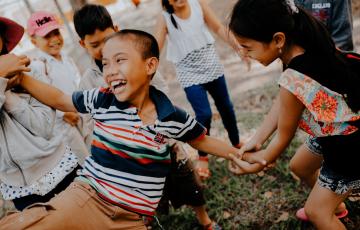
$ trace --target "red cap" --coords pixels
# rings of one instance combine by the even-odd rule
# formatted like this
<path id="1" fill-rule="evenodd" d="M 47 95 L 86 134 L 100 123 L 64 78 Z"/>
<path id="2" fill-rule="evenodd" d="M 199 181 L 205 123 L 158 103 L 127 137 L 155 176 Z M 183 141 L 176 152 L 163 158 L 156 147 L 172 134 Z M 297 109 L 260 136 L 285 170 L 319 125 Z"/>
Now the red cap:
<path id="1" fill-rule="evenodd" d="M 10 52 L 20 41 L 24 33 L 24 29 L 22 26 L 15 22 L 9 19 L 4 17 L 0 17 L 0 24 L 4 25 L 5 27 L 4 36 L 5 36 L 3 40 L 5 41 L 5 45 L 8 52 Z"/>

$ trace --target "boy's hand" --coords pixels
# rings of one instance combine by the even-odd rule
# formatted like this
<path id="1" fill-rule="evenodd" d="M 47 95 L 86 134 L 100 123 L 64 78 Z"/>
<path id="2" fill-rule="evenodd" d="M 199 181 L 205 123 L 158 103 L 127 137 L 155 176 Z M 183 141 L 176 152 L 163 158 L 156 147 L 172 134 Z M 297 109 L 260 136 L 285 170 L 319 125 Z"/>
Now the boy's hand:
<path id="1" fill-rule="evenodd" d="M 257 163 L 261 163 L 265 162 L 265 166 L 266 165 L 266 161 L 264 156 L 265 152 L 264 150 L 259 150 L 261 151 L 251 152 L 247 152 L 242 155 L 242 160 L 246 161 L 247 162 L 252 164 Z"/>
<path id="2" fill-rule="evenodd" d="M 21 73 L 14 75 L 9 79 L 7 83 L 6 90 L 8 90 L 18 86 L 20 86 L 21 81 L 23 77 L 23 74 Z"/>
<path id="3" fill-rule="evenodd" d="M 255 173 L 262 171 L 266 166 L 266 165 L 258 163 L 250 163 L 246 161 L 244 161 L 232 155 L 231 154 L 232 160 L 229 164 L 228 169 L 233 173 L 239 175 Z"/>
<path id="4" fill-rule="evenodd" d="M 260 150 L 262 146 L 256 142 L 254 141 L 256 140 L 251 139 L 251 140 L 247 142 L 243 145 L 242 146 L 239 150 L 239 156 L 241 160 L 242 158 L 242 156 L 247 152 L 253 152 L 258 151 Z"/>
<path id="5" fill-rule="evenodd" d="M 80 118 L 79 114 L 75 112 L 65 112 L 63 116 L 63 120 L 72 126 L 76 126 Z"/>
<path id="6" fill-rule="evenodd" d="M 0 58 L 0 77 L 3 77 L 8 78 L 21 72 L 27 72 L 31 71 L 31 69 L 27 67 L 30 63 L 30 59 L 25 56 L 26 55 L 17 56 L 13 54 L 7 54 L 5 55 L 1 55 Z"/>

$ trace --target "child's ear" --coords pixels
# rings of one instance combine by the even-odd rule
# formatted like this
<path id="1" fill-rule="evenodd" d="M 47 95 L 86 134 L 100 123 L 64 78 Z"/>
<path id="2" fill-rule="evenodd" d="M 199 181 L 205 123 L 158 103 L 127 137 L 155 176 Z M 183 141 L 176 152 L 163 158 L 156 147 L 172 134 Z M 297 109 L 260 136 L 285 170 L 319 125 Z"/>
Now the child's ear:
<path id="1" fill-rule="evenodd" d="M 155 57 L 151 57 L 146 60 L 146 69 L 147 75 L 152 75 L 156 72 L 159 62 L 159 60 Z"/>
<path id="2" fill-rule="evenodd" d="M 119 31 L 119 28 L 116 24 L 114 27 L 114 31 L 117 32 Z"/>
<path id="3" fill-rule="evenodd" d="M 273 36 L 273 41 L 274 41 L 277 48 L 282 49 L 284 46 L 286 41 L 286 37 L 284 33 L 282 32 L 276 32 Z"/>
<path id="4" fill-rule="evenodd" d="M 86 49 L 84 41 L 81 39 L 79 41 L 80 46 L 81 46 Z"/>

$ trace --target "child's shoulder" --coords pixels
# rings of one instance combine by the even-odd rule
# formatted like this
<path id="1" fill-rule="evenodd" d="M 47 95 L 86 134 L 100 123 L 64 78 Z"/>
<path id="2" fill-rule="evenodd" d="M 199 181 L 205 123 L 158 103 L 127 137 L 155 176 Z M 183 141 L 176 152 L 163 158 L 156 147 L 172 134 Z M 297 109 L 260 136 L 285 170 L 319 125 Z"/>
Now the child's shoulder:
<path id="1" fill-rule="evenodd" d="M 41 59 L 37 58 L 33 58 L 32 57 L 31 62 L 29 67 L 32 69 L 44 69 L 45 65 L 45 61 Z"/>
<path id="2" fill-rule="evenodd" d="M 173 106 L 173 110 L 171 114 L 164 119 L 162 120 L 165 121 L 172 121 L 182 123 L 186 123 L 191 116 L 190 116 L 188 112 L 187 112 L 182 108 L 178 106 L 174 105 Z"/>

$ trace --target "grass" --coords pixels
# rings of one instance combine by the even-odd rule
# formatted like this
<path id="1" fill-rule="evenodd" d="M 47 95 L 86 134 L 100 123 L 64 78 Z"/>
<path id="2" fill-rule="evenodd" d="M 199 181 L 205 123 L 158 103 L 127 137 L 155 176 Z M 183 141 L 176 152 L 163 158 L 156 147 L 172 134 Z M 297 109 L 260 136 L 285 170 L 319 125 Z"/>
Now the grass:
<path id="1" fill-rule="evenodd" d="M 310 191 L 311 190 L 291 176 L 288 164 L 291 158 L 304 139 L 304 135 L 299 132 L 287 149 L 276 162 L 276 167 L 267 171 L 263 174 L 257 175 L 252 175 L 236 176 L 227 171 L 227 161 L 217 161 L 215 157 L 210 160 L 212 175 L 211 179 L 206 182 L 206 187 L 205 194 L 207 201 L 208 212 L 211 218 L 218 222 L 225 229 L 289 229 L 294 230 L 298 229 L 309 230 L 315 229 L 311 224 L 298 221 L 295 216 L 297 209 L 303 206 Z M 238 117 L 238 125 L 243 133 L 251 132 L 256 127 L 260 124 L 264 115 L 268 111 L 277 92 L 277 87 L 269 86 L 265 86 L 264 88 L 251 91 L 240 97 L 242 102 L 234 100 L 234 102 Z M 198 225 L 194 214 L 190 208 L 184 207 L 177 210 L 171 210 L 170 214 L 166 216 L 160 216 L 160 221 L 165 229 L 187 230 L 192 229 L 201 229 Z M 360 214 L 360 202 L 345 201 L 350 212 L 349 216 L 343 220 L 347 228 L 354 230 L 360 228 L 360 217 L 356 214 Z M 226 136 L 222 127 L 221 120 L 217 117 L 212 124 L 212 133 L 219 137 Z M 152 229 L 159 229 L 156 225 Z"/>

